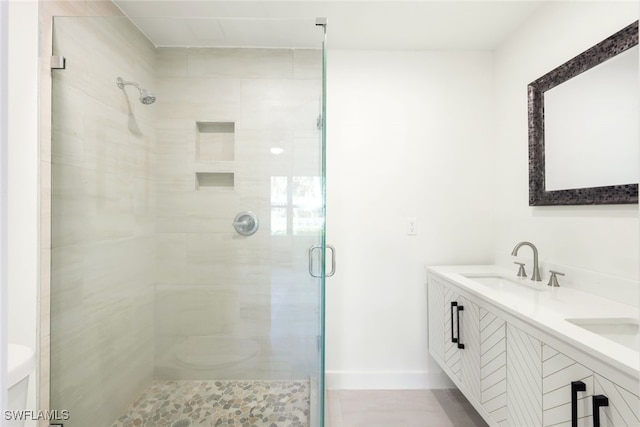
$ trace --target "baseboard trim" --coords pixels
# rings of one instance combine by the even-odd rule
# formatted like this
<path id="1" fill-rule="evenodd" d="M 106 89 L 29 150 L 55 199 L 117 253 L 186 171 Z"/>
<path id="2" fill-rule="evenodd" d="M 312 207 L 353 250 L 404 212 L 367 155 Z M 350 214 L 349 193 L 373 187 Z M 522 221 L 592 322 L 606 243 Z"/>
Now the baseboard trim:
<path id="1" fill-rule="evenodd" d="M 327 371 L 325 374 L 325 382 L 327 389 L 364 389 L 375 390 L 438 389 L 455 388 L 455 386 L 444 372 L 412 371 L 391 371 L 387 372 L 379 371 Z"/>

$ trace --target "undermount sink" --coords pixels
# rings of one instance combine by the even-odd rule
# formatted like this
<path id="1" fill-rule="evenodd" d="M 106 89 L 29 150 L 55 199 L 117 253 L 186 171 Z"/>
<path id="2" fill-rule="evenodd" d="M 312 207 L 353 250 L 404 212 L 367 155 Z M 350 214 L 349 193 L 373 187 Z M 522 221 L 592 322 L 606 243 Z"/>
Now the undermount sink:
<path id="1" fill-rule="evenodd" d="M 598 335 L 636 351 L 640 351 L 640 332 L 638 319 L 630 318 L 581 318 L 579 319 L 565 319 L 566 321 Z"/>
<path id="2" fill-rule="evenodd" d="M 534 283 L 527 279 L 522 279 L 510 278 L 503 275 L 495 274 L 463 274 L 463 277 L 465 277 L 479 283 L 492 289 L 510 292 L 521 292 L 525 290 L 542 291 L 546 290 L 548 288 L 541 282 Z"/>

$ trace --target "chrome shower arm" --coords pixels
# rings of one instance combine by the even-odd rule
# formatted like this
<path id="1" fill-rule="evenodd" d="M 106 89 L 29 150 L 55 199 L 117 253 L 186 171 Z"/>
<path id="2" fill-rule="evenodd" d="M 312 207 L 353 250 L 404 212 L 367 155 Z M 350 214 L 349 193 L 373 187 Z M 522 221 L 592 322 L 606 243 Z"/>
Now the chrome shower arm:
<path id="1" fill-rule="evenodd" d="M 124 86 L 129 85 L 133 86 L 137 88 L 140 93 L 141 91 L 141 89 L 139 85 L 135 82 L 128 81 L 124 81 L 121 77 L 118 77 L 117 80 L 117 85 L 120 89 L 124 89 Z"/>

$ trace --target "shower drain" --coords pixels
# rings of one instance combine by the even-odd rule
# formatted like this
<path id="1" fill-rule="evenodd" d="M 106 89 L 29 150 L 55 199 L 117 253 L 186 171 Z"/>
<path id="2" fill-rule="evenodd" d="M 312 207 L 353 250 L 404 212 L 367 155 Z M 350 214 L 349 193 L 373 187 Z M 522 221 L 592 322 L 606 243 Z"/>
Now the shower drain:
<path id="1" fill-rule="evenodd" d="M 192 423 L 191 419 L 186 418 L 175 421 L 169 426 L 172 427 L 187 427 L 191 426 L 191 422 Z"/>

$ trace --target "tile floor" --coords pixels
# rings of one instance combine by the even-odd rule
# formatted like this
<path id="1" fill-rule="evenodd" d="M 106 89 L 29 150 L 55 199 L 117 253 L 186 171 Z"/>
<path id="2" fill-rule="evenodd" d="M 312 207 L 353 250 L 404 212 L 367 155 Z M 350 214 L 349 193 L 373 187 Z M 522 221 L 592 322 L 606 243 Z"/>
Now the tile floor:
<path id="1" fill-rule="evenodd" d="M 118 420 L 111 427 L 246 427 L 305 427 L 309 425 L 310 395 L 309 381 L 161 381 L 153 382 Z"/>
<path id="2" fill-rule="evenodd" d="M 328 427 L 477 427 L 488 426 L 457 388 L 443 390 L 328 390 Z"/>
<path id="3" fill-rule="evenodd" d="M 309 385 L 307 381 L 159 381 L 151 384 L 112 427 L 212 427 L 216 426 L 239 427 L 305 427 L 309 425 Z M 457 389 L 439 390 L 328 390 L 328 413 L 327 427 L 482 427 L 487 426 L 471 405 Z"/>

